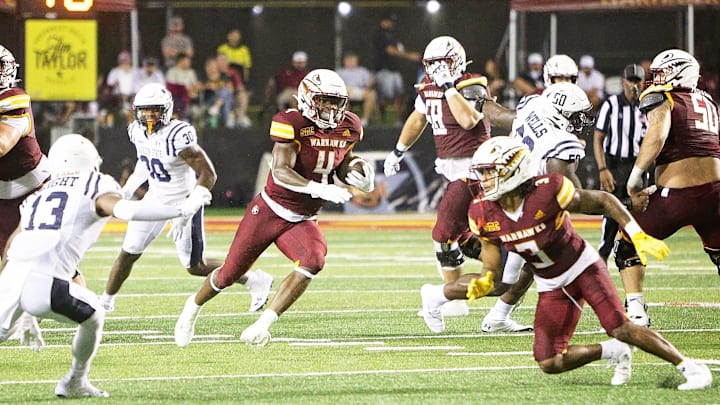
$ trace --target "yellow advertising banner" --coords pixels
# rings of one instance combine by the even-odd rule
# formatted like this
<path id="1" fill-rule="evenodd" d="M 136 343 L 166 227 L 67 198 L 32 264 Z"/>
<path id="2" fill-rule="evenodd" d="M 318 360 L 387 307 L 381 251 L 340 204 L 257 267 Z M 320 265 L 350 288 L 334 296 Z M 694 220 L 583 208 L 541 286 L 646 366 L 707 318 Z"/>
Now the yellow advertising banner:
<path id="1" fill-rule="evenodd" d="M 95 20 L 43 20 L 31 19 L 25 21 L 25 62 L 24 87 L 33 100 L 42 101 L 91 101 L 97 98 L 97 24 Z"/>

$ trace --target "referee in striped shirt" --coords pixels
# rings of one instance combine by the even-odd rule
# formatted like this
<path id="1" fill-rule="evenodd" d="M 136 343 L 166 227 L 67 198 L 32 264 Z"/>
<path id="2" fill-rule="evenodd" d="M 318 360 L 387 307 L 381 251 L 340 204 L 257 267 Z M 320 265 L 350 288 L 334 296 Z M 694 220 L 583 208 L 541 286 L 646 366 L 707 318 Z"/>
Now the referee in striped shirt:
<path id="1" fill-rule="evenodd" d="M 598 114 L 594 134 L 594 153 L 600 180 L 600 189 L 612 193 L 627 205 L 631 205 L 626 189 L 626 182 L 640 148 L 640 144 L 645 134 L 647 124 L 644 116 L 640 111 L 638 107 L 639 96 L 644 87 L 645 71 L 640 65 L 630 64 L 624 68 L 622 84 L 623 92 L 619 94 L 609 96 L 602 104 Z M 606 262 L 612 250 L 618 229 L 618 224 L 608 216 L 604 216 L 602 226 L 602 237 L 598 250 L 601 257 Z"/>

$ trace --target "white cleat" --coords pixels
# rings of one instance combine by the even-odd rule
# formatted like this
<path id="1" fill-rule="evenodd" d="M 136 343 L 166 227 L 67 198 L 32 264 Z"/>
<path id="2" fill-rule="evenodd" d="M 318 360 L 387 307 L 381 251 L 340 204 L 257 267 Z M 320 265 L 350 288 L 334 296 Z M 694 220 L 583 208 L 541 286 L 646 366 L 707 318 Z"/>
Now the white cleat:
<path id="1" fill-rule="evenodd" d="M 182 312 L 175 326 L 174 333 L 175 344 L 180 347 L 185 347 L 189 345 L 194 335 L 194 325 L 202 307 L 194 303 L 195 295 L 192 295 L 187 299 Z"/>
<path id="2" fill-rule="evenodd" d="M 248 286 L 251 297 L 251 302 L 248 312 L 256 312 L 263 308 L 266 303 L 267 303 L 274 280 L 273 276 L 261 270 L 255 270 L 256 280 L 252 286 Z"/>
<path id="3" fill-rule="evenodd" d="M 614 356 L 610 360 L 610 364 L 615 364 L 615 369 L 614 374 L 611 380 L 611 385 L 616 386 L 624 385 L 630 380 L 632 372 L 631 366 L 633 350 L 629 345 L 618 341 L 622 345 L 622 349 Z"/>
<path id="4" fill-rule="evenodd" d="M 695 364 L 690 367 L 683 367 L 681 371 L 687 380 L 686 382 L 678 386 L 678 390 L 699 390 L 709 388 L 712 383 L 712 374 L 709 368 L 704 364 Z"/>
<path id="5" fill-rule="evenodd" d="M 515 321 L 509 318 L 503 321 L 496 321 L 489 319 L 487 315 L 482 322 L 481 331 L 490 333 L 495 332 L 528 332 L 533 331 L 533 325 L 520 325 Z"/>
<path id="6" fill-rule="evenodd" d="M 88 381 L 87 377 L 77 378 L 66 375 L 57 384 L 55 390 L 56 396 L 66 398 L 93 397 L 101 397 L 105 398 L 110 397 L 108 393 L 94 386 Z"/>
<path id="7" fill-rule="evenodd" d="M 441 306 L 434 302 L 430 297 L 430 293 L 429 289 L 433 287 L 431 284 L 426 284 L 422 286 L 420 291 L 422 303 L 422 315 L 425 323 L 430 330 L 435 333 L 441 333 L 445 331 L 445 326 L 443 314 L 441 310 Z"/>
<path id="8" fill-rule="evenodd" d="M 443 316 L 446 317 L 464 317 L 469 315 L 469 308 L 466 300 L 452 300 L 442 305 L 440 309 Z"/>
<path id="9" fill-rule="evenodd" d="M 247 328 L 241 333 L 240 340 L 247 345 L 252 346 L 257 346 L 261 347 L 266 345 L 271 341 L 271 336 L 268 330 L 261 328 L 254 324 Z"/>

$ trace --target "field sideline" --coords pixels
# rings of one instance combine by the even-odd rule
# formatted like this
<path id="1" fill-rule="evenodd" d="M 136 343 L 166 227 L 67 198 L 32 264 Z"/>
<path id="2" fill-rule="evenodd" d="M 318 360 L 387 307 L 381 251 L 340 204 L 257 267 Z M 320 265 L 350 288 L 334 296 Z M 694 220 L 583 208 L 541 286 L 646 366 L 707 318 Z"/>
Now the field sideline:
<path id="1" fill-rule="evenodd" d="M 480 320 L 494 303 L 494 297 L 476 300 L 468 317 L 448 319 L 445 334 L 431 334 L 417 315 L 420 306 L 419 287 L 426 283 L 439 283 L 429 233 L 435 215 L 354 216 L 320 215 L 320 224 L 329 242 L 326 266 L 297 303 L 272 327 L 272 343 L 260 349 L 240 344 L 238 335 L 260 315 L 246 312 L 250 296 L 242 285 L 229 288 L 203 308 L 192 345 L 182 349 L 174 346 L 172 332 L 185 298 L 199 287 L 203 279 L 187 275 L 178 264 L 169 238 L 159 237 L 139 261 L 117 299 L 117 310 L 107 316 L 103 340 L 90 375 L 91 381 L 111 394 L 109 399 L 85 400 L 81 403 L 192 404 L 206 403 L 289 404 L 462 404 L 473 402 L 492 404 L 682 404 L 719 404 L 720 392 L 720 278 L 701 248 L 699 239 L 691 229 L 683 229 L 667 241 L 672 251 L 666 262 L 651 261 L 646 277 L 646 294 L 654 327 L 688 356 L 708 363 L 716 380 L 711 389 L 698 392 L 679 392 L 674 388 L 684 380 L 672 366 L 642 352 L 635 353 L 632 379 L 626 387 L 610 387 L 611 370 L 603 360 L 562 375 L 542 375 L 532 357 L 532 333 L 490 334 L 479 332 Z M 73 326 L 45 320 L 41 323 L 47 346 L 38 354 L 11 341 L 0 346 L 0 403 L 54 403 L 53 386 L 69 367 Z M 102 292 L 108 272 L 122 241 L 124 224 L 112 222 L 80 265 L 91 291 Z M 230 244 L 239 216 L 208 215 L 208 257 L 222 257 Z M 275 290 L 292 266 L 273 246 L 255 264 L 275 277 Z M 586 308 L 572 342 L 592 343 L 605 339 L 595 315 Z M 595 246 L 599 239 L 599 219 L 590 217 L 572 217 L 581 234 Z M 532 322 L 537 293 L 532 288 L 513 317 L 521 322 Z M 470 260 L 466 271 L 479 271 L 480 265 Z M 613 263 L 609 272 L 618 286 L 620 281 Z"/>

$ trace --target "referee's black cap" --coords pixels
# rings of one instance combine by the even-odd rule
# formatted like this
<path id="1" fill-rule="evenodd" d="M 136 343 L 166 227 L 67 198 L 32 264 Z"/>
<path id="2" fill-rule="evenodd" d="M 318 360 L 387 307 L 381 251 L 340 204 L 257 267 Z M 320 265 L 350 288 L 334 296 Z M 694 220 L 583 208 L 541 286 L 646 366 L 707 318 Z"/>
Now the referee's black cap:
<path id="1" fill-rule="evenodd" d="M 640 65 L 634 64 L 628 64 L 624 69 L 623 77 L 628 80 L 644 80 L 645 76 L 644 69 Z"/>

